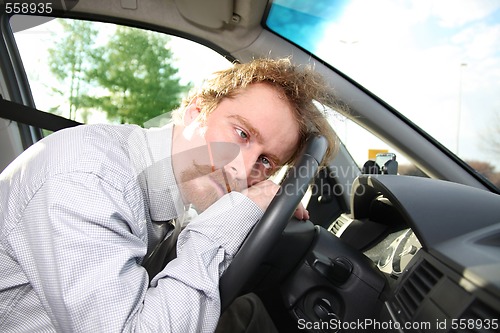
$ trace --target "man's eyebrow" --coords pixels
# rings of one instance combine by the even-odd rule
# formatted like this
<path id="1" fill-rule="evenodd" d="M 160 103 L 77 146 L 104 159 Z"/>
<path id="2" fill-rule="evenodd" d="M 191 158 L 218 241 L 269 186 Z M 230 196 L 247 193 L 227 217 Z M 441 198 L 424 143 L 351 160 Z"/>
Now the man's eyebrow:
<path id="1" fill-rule="evenodd" d="M 262 144 L 262 137 L 260 133 L 255 127 L 250 124 L 246 118 L 240 115 L 230 115 L 229 118 L 234 118 L 245 126 L 252 136 L 255 136 L 258 142 L 258 143 Z"/>
<path id="2" fill-rule="evenodd" d="M 240 115 L 230 115 L 229 118 L 233 118 L 243 124 L 253 137 L 254 135 L 256 139 L 259 144 L 263 144 L 262 137 L 260 133 L 255 127 L 250 124 L 246 118 Z M 269 153 L 268 152 L 265 156 L 272 160 L 272 161 L 277 167 L 280 163 L 280 160 L 276 155 Z"/>

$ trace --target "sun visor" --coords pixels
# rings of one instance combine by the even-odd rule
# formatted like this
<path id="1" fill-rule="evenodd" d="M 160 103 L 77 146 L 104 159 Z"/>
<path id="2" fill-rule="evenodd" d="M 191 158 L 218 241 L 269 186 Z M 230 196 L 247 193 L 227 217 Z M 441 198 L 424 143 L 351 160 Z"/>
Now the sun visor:
<path id="1" fill-rule="evenodd" d="M 175 3 L 181 15 L 186 19 L 198 25 L 208 28 L 215 29 L 219 29 L 231 21 L 234 7 L 233 0 L 212 0 L 208 1 L 204 0 L 176 0 Z"/>

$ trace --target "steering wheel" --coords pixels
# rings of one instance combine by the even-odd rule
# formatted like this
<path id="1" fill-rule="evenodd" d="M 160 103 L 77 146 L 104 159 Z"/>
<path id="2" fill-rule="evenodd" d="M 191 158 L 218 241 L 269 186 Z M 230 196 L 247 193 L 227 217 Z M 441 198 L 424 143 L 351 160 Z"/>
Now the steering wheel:
<path id="1" fill-rule="evenodd" d="M 245 240 L 229 266 L 223 274 L 220 280 L 221 312 L 225 310 L 239 294 L 241 290 L 279 239 L 298 205 L 306 192 L 311 181 L 315 175 L 326 152 L 328 145 L 327 140 L 322 136 L 311 136 L 300 154 L 295 165 L 288 170 L 279 190 L 260 220 L 251 231 Z"/>

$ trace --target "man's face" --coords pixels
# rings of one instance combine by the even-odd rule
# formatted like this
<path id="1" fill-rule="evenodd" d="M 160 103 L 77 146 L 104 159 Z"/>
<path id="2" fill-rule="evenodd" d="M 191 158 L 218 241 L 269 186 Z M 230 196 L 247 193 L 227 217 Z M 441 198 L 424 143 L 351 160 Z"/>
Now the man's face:
<path id="1" fill-rule="evenodd" d="M 225 194 L 231 191 L 240 191 L 258 183 L 272 175 L 280 166 L 292 156 L 296 149 L 299 137 L 298 130 L 298 125 L 293 116 L 291 108 L 287 101 L 280 96 L 278 90 L 266 84 L 255 84 L 250 86 L 233 98 L 225 98 L 208 116 L 205 123 L 201 123 L 198 118 L 194 118 L 186 127 L 191 134 L 190 140 L 204 142 L 208 148 L 208 158 L 193 157 L 189 167 L 182 169 L 180 187 L 185 201 L 192 203 L 199 212 L 203 211 Z M 196 115 L 192 105 L 190 110 Z"/>

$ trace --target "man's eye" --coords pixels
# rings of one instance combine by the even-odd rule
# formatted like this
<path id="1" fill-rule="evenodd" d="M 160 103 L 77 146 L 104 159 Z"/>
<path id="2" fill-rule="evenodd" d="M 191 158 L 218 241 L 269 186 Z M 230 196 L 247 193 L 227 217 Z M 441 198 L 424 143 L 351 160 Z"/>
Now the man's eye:
<path id="1" fill-rule="evenodd" d="M 248 139 L 248 137 L 247 133 L 243 131 L 240 129 L 236 129 L 237 134 L 243 139 Z"/>
<path id="2" fill-rule="evenodd" d="M 272 168 L 272 164 L 270 160 L 269 159 L 265 157 L 261 157 L 261 162 L 265 169 L 270 169 Z"/>

